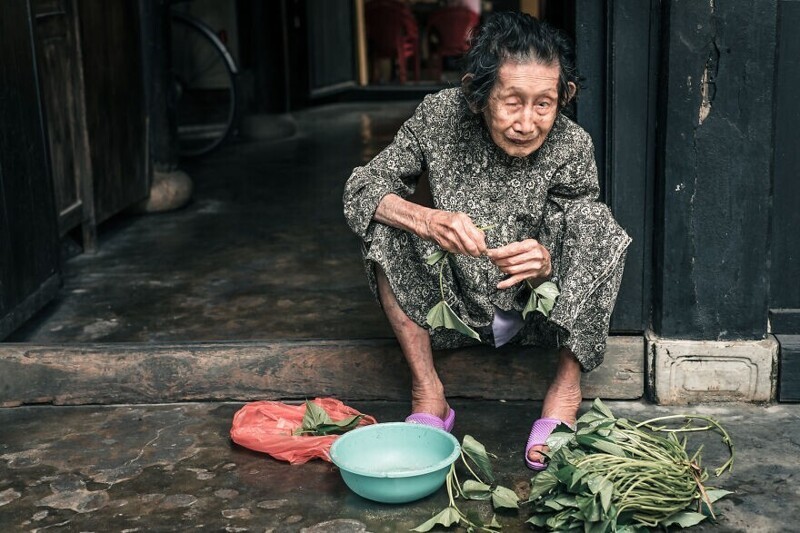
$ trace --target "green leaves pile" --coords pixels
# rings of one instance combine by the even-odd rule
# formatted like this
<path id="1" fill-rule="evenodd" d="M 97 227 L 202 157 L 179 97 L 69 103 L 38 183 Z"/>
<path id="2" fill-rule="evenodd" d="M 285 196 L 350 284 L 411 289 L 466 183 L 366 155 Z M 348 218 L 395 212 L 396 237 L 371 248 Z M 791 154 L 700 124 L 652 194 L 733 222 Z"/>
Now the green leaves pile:
<path id="1" fill-rule="evenodd" d="M 346 418 L 340 421 L 334 422 L 323 408 L 312 401 L 306 400 L 306 411 L 300 428 L 294 431 L 294 435 L 307 435 L 322 436 L 334 434 L 342 434 L 356 427 L 364 415 L 358 415 Z"/>
<path id="2" fill-rule="evenodd" d="M 548 468 L 534 477 L 529 501 L 535 514 L 527 522 L 533 525 L 559 531 L 575 529 L 593 533 L 646 531 L 650 528 L 671 526 L 690 527 L 713 515 L 712 504 L 731 491 L 709 488 L 704 485 L 710 475 L 701 465 L 701 447 L 691 457 L 686 448 L 687 440 L 677 438 L 681 433 L 711 430 L 719 434 L 730 453 L 730 459 L 715 471 L 716 477 L 731 469 L 733 462 L 733 445 L 728 434 L 713 418 L 700 415 L 673 415 L 637 422 L 615 417 L 600 400 L 595 400 L 592 409 L 578 419 L 576 432 L 563 425 L 558 427 L 547 441 L 550 451 Z M 666 422 L 683 422 L 683 426 L 675 428 L 657 425 Z"/>
<path id="3" fill-rule="evenodd" d="M 448 302 L 444 291 L 443 276 L 444 267 L 451 254 L 443 250 L 439 250 L 426 257 L 426 263 L 431 266 L 439 262 L 439 280 L 441 301 L 430 310 L 426 317 L 426 323 L 433 329 L 440 327 L 454 330 L 480 341 L 480 335 L 457 315 Z M 527 319 L 528 314 L 534 311 L 541 312 L 545 317 L 549 316 L 560 291 L 554 282 L 545 282 L 534 288 L 527 280 L 528 285 L 531 290 L 528 301 L 522 313 L 523 319 Z M 479 228 L 484 232 L 492 227 Z"/>
<path id="4" fill-rule="evenodd" d="M 488 452 L 482 444 L 469 435 L 465 435 L 461 448 L 461 461 L 471 477 L 461 483 L 458 478 L 455 462 L 451 467 L 447 477 L 446 484 L 450 503 L 448 507 L 411 531 L 426 532 L 439 525 L 446 527 L 454 525 L 461 525 L 469 532 L 496 532 L 502 530 L 494 515 L 489 523 L 483 522 L 477 513 L 471 512 L 464 513 L 457 505 L 455 499 L 462 498 L 469 500 L 491 500 L 493 509 L 518 509 L 519 498 L 512 490 L 496 483 Z"/>

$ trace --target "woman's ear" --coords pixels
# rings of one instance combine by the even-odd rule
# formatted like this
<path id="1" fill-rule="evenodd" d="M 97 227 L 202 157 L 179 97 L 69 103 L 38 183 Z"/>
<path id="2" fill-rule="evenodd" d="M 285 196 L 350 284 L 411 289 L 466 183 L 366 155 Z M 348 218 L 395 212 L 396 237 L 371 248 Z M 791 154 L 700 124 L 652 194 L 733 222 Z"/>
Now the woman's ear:
<path id="1" fill-rule="evenodd" d="M 477 114 L 481 111 L 476 108 L 470 97 L 471 91 L 471 83 L 474 78 L 474 74 L 470 73 L 466 73 L 461 80 L 462 91 L 467 98 L 468 105 L 472 113 Z"/>
<path id="2" fill-rule="evenodd" d="M 570 102 L 575 96 L 577 92 L 577 85 L 573 82 L 569 81 L 567 85 L 568 85 L 568 95 L 567 102 Z"/>

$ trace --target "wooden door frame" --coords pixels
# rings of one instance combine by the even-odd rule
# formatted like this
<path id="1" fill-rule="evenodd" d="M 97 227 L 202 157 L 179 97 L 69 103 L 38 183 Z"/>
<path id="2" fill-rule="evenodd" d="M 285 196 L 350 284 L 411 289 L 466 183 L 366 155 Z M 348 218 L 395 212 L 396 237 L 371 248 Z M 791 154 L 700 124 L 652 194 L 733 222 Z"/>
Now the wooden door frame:
<path id="1" fill-rule="evenodd" d="M 602 196 L 633 240 L 628 252 L 624 276 L 611 325 L 613 333 L 642 333 L 649 325 L 652 291 L 655 169 L 656 113 L 657 109 L 660 26 L 660 0 L 576 0 L 576 52 L 579 72 L 585 80 L 577 105 L 577 119 L 594 140 Z"/>

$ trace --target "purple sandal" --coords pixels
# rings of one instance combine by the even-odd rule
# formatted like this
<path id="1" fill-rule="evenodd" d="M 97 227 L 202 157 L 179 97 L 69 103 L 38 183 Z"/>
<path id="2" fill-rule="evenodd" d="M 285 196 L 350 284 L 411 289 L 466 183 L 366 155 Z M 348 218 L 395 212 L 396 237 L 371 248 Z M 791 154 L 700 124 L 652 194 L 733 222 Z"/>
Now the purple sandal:
<path id="1" fill-rule="evenodd" d="M 529 452 L 532 447 L 539 445 L 545 445 L 548 437 L 559 424 L 565 424 L 574 429 L 574 426 L 555 418 L 540 418 L 534 422 L 525 449 L 525 462 L 529 469 L 536 471 L 541 471 L 547 468 L 546 463 L 535 461 L 531 461 L 528 456 Z"/>
<path id="2" fill-rule="evenodd" d="M 405 422 L 410 423 L 426 425 L 449 432 L 451 432 L 454 426 L 455 420 L 455 411 L 450 408 L 448 415 L 444 420 L 434 415 L 426 413 L 415 413 L 409 416 L 405 420 Z"/>

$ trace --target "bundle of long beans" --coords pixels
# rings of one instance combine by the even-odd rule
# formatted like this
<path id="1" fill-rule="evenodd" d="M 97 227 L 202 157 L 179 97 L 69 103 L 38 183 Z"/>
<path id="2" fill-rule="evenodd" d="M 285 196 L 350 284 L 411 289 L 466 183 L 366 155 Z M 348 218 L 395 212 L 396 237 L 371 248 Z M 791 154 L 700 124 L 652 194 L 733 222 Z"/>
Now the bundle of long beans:
<path id="1" fill-rule="evenodd" d="M 534 514 L 528 523 L 554 530 L 581 529 L 594 532 L 612 531 L 627 532 L 672 525 L 688 527 L 714 515 L 711 505 L 729 491 L 707 488 L 708 473 L 701 465 L 702 446 L 690 456 L 687 450 L 687 439 L 680 440 L 677 434 L 700 431 L 716 431 L 727 446 L 730 458 L 714 472 L 718 476 L 730 469 L 733 463 L 733 445 L 727 432 L 715 419 L 702 415 L 674 415 L 637 422 L 617 418 L 597 399 L 591 410 L 578 420 L 575 432 L 564 426 L 556 430 L 548 441 L 550 447 L 548 468 L 533 479 L 530 500 Z M 658 424 L 682 421 L 683 426 L 675 428 Z"/>

